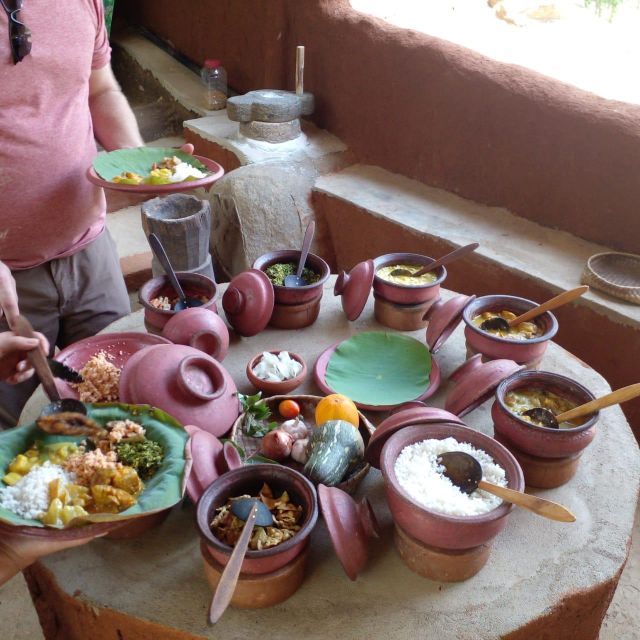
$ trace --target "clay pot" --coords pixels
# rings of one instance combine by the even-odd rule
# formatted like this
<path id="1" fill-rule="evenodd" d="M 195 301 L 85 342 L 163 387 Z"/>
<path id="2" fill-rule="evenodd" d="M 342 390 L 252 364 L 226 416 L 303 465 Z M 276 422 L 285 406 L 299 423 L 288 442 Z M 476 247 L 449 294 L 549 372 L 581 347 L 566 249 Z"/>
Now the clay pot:
<path id="1" fill-rule="evenodd" d="M 432 299 L 422 303 L 414 305 L 402 305 L 388 301 L 378 295 L 374 295 L 374 314 L 377 322 L 387 327 L 401 331 L 415 331 L 426 327 L 430 321 L 428 319 L 430 311 L 439 299 Z"/>
<path id="2" fill-rule="evenodd" d="M 191 346 L 222 362 L 226 356 L 229 348 L 229 330 L 221 317 L 212 310 L 200 307 L 186 309 L 176 314 L 167 322 L 162 331 L 162 336 L 174 343 Z"/>
<path id="3" fill-rule="evenodd" d="M 151 300 L 161 296 L 167 296 L 170 300 L 176 297 L 176 293 L 170 284 L 167 276 L 163 275 L 152 279 L 146 282 L 139 291 L 138 298 L 145 310 L 144 314 L 145 328 L 151 333 L 160 334 L 169 320 L 180 312 L 158 309 L 151 304 Z M 216 312 L 217 308 L 215 301 L 217 286 L 213 280 L 203 275 L 195 273 L 177 272 L 177 277 L 187 297 L 203 297 L 208 300 L 200 307 Z"/>
<path id="4" fill-rule="evenodd" d="M 433 283 L 422 285 L 405 285 L 389 282 L 375 275 L 373 283 L 374 294 L 386 301 L 404 305 L 416 305 L 437 300 L 440 296 L 440 286 L 446 278 L 447 272 L 445 267 L 440 267 L 437 271 L 437 279 Z M 373 261 L 376 273 L 381 268 L 388 265 L 411 264 L 427 265 L 435 259 L 429 257 L 411 253 L 390 253 L 378 257 Z"/>
<path id="5" fill-rule="evenodd" d="M 210 524 L 214 517 L 216 509 L 226 503 L 227 498 L 246 494 L 256 496 L 265 482 L 269 485 L 275 495 L 280 495 L 285 489 L 294 503 L 302 506 L 304 514 L 300 523 L 302 527 L 293 537 L 277 546 L 262 550 L 248 550 L 242 565 L 242 574 L 265 574 L 274 572 L 293 561 L 307 546 L 310 534 L 317 521 L 318 507 L 316 492 L 311 482 L 298 472 L 284 466 L 272 464 L 248 465 L 231 471 L 221 476 L 208 487 L 198 502 L 196 516 L 199 533 L 213 559 L 225 566 L 232 552 L 232 547 L 221 542 L 211 531 Z"/>
<path id="6" fill-rule="evenodd" d="M 599 418 L 599 412 L 592 414 L 583 424 L 570 429 L 557 429 L 537 426 L 517 416 L 508 409 L 504 401 L 505 395 L 510 391 L 524 387 L 533 387 L 551 391 L 580 405 L 595 399 L 594 395 L 583 386 L 571 379 L 555 373 L 540 371 L 521 371 L 505 379 L 497 388 L 492 409 L 492 416 L 495 434 L 524 453 L 543 458 L 564 458 L 578 453 L 585 449 L 595 437 L 596 425 Z"/>
<path id="7" fill-rule="evenodd" d="M 465 336 L 469 350 L 473 353 L 480 353 L 487 359 L 508 359 L 529 367 L 536 367 L 542 358 L 548 346 L 549 342 L 555 335 L 558 329 L 558 323 L 553 313 L 547 312 L 536 318 L 535 322 L 545 331 L 541 336 L 528 340 L 517 340 L 499 337 L 484 331 L 473 324 L 473 319 L 478 315 L 487 311 L 509 310 L 519 315 L 535 307 L 538 304 L 528 299 L 505 295 L 490 295 L 477 298 L 468 303 L 464 309 L 462 318 L 465 324 Z"/>
<path id="8" fill-rule="evenodd" d="M 307 367 L 302 357 L 292 352 L 289 352 L 290 357 L 298 362 L 302 365 L 302 369 L 298 375 L 292 378 L 278 382 L 269 381 L 260 379 L 253 373 L 253 369 L 263 357 L 262 351 L 251 359 L 246 368 L 246 375 L 249 381 L 257 390 L 261 391 L 266 395 L 286 395 L 301 385 L 307 374 Z M 276 355 L 279 354 L 281 350 L 275 350 L 269 352 Z"/>
<path id="9" fill-rule="evenodd" d="M 119 391 L 121 402 L 133 404 L 149 404 L 165 411 L 183 424 L 193 424 L 217 436 L 221 436 L 229 430 L 239 413 L 240 406 L 236 393 L 237 389 L 229 373 L 217 361 L 198 350 L 188 346 L 167 344 L 147 348 L 136 353 L 122 370 Z"/>
<path id="10" fill-rule="evenodd" d="M 330 273 L 330 269 L 327 263 L 320 257 L 310 253 L 307 259 L 307 267 L 320 274 L 318 282 L 302 287 L 289 287 L 273 285 L 274 295 L 274 304 L 269 324 L 274 327 L 284 329 L 299 329 L 313 324 L 319 315 L 320 307 L 324 284 L 328 280 Z M 280 250 L 263 255 L 254 262 L 253 268 L 263 272 L 270 266 L 277 263 L 290 262 L 298 263 L 301 251 L 293 250 Z"/>
<path id="11" fill-rule="evenodd" d="M 509 488 L 522 491 L 525 485 L 522 471 L 517 461 L 507 449 L 492 438 L 465 426 L 452 424 L 427 424 L 402 428 L 386 442 L 381 455 L 381 469 L 384 480 L 386 498 L 396 525 L 419 542 L 436 548 L 457 550 L 477 547 L 490 541 L 507 525 L 507 518 L 514 505 L 504 502 L 496 508 L 484 514 L 473 516 L 451 516 L 432 511 L 415 503 L 399 485 L 394 468 L 397 457 L 406 446 L 427 439 L 452 437 L 461 442 L 466 442 L 486 452 L 505 470 Z"/>

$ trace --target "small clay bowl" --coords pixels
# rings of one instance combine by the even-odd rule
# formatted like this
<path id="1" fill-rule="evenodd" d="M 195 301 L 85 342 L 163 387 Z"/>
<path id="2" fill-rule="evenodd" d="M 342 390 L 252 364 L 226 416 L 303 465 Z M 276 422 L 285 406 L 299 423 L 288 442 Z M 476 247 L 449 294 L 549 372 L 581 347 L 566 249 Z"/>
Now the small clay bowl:
<path id="1" fill-rule="evenodd" d="M 278 382 L 274 382 L 260 379 L 253 373 L 253 369 L 263 357 L 262 351 L 251 359 L 246 368 L 246 374 L 249 381 L 257 390 L 261 391 L 266 395 L 286 395 L 301 385 L 307 374 L 307 367 L 302 357 L 294 353 L 289 352 L 290 357 L 298 362 L 302 365 L 302 369 L 298 375 L 292 378 Z M 276 355 L 283 350 L 275 350 L 269 352 Z"/>
<path id="2" fill-rule="evenodd" d="M 229 471 L 215 480 L 205 491 L 198 502 L 196 516 L 199 533 L 205 543 L 210 554 L 220 564 L 225 567 L 233 549 L 219 540 L 211 531 L 210 524 L 214 518 L 216 509 L 225 504 L 228 498 L 245 494 L 257 496 L 263 484 L 267 482 L 276 497 L 286 490 L 292 502 L 302 506 L 304 515 L 300 523 L 301 528 L 294 536 L 277 546 L 261 550 L 247 550 L 242 566 L 242 574 L 263 574 L 273 572 L 289 563 L 301 553 L 308 543 L 310 534 L 316 523 L 318 515 L 318 507 L 316 490 L 310 481 L 300 473 L 290 468 L 274 464 L 259 464 L 246 466 Z"/>
<path id="3" fill-rule="evenodd" d="M 150 333 L 160 335 L 167 322 L 179 312 L 159 309 L 151 305 L 151 300 L 164 295 L 171 300 L 178 297 L 165 274 L 146 282 L 139 291 L 139 301 L 145 309 L 144 314 L 145 326 Z M 211 278 L 197 273 L 177 272 L 177 277 L 187 297 L 202 297 L 207 300 L 200 308 L 208 309 L 217 313 L 217 306 L 215 301 L 217 290 L 217 285 Z"/>
<path id="4" fill-rule="evenodd" d="M 445 267 L 440 267 L 437 271 L 437 278 L 433 283 L 421 285 L 405 285 L 391 282 L 384 280 L 377 275 L 378 270 L 388 265 L 415 264 L 426 265 L 435 260 L 431 257 L 410 253 L 391 253 L 377 257 L 374 261 L 375 274 L 373 284 L 374 294 L 385 301 L 403 305 L 416 305 L 431 301 L 435 302 L 440 296 L 440 286 L 446 278 L 447 272 Z"/>
<path id="5" fill-rule="evenodd" d="M 400 486 L 394 470 L 396 459 L 406 446 L 428 439 L 442 439 L 453 436 L 458 442 L 466 442 L 490 455 L 494 461 L 505 469 L 508 487 L 520 491 L 524 490 L 524 478 L 520 466 L 508 449 L 490 437 L 467 426 L 450 424 L 427 424 L 406 427 L 395 433 L 384 445 L 380 460 L 387 502 L 396 525 L 419 542 L 442 549 L 469 549 L 490 542 L 505 526 L 513 505 L 505 502 L 489 512 L 474 516 L 457 516 L 447 515 L 430 510 L 416 503 Z"/>
<path id="6" fill-rule="evenodd" d="M 287 287 L 273 284 L 275 305 L 300 305 L 307 302 L 315 301 L 322 296 L 324 285 L 330 275 L 330 267 L 322 258 L 309 252 L 305 266 L 321 276 L 317 282 L 301 287 Z M 253 264 L 253 268 L 264 272 L 269 266 L 279 263 L 293 263 L 298 264 L 301 254 L 300 250 L 280 250 L 265 254 L 257 259 Z"/>
<path id="7" fill-rule="evenodd" d="M 550 391 L 579 405 L 594 400 L 595 396 L 586 388 L 570 378 L 552 372 L 523 370 L 515 373 L 502 381 L 496 390 L 495 400 L 492 406 L 492 415 L 495 433 L 521 451 L 530 455 L 542 458 L 564 458 L 579 453 L 589 445 L 595 436 L 596 427 L 599 417 L 599 412 L 589 415 L 582 424 L 570 429 L 559 429 L 537 426 L 523 419 L 510 411 L 505 403 L 505 397 L 508 392 L 520 388 L 537 388 Z"/>
<path id="8" fill-rule="evenodd" d="M 543 333 L 539 336 L 529 340 L 519 340 L 500 337 L 482 330 L 473 324 L 473 319 L 484 312 L 507 310 L 519 315 L 539 304 L 528 299 L 505 295 L 490 295 L 476 298 L 467 304 L 463 311 L 463 320 L 466 325 L 465 330 L 465 336 L 469 349 L 474 353 L 480 353 L 487 359 L 508 359 L 530 367 L 537 366 L 544 354 L 550 341 L 558 331 L 558 321 L 552 313 L 547 312 L 535 318 L 534 322 L 543 329 Z"/>

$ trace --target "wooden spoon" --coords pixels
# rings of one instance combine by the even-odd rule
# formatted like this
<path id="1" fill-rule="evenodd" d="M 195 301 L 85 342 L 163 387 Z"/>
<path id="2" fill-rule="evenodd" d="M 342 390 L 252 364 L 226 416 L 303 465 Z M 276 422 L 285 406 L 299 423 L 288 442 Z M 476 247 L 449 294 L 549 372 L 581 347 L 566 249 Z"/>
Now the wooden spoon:
<path id="1" fill-rule="evenodd" d="M 480 326 L 480 329 L 487 331 L 508 331 L 510 327 L 516 326 L 523 322 L 531 320 L 546 312 L 557 308 L 581 296 L 590 289 L 586 284 L 567 291 L 566 291 L 551 299 L 508 321 L 500 317 L 496 317 L 485 320 Z"/>
<path id="2" fill-rule="evenodd" d="M 238 517 L 245 520 L 245 525 L 222 574 L 211 603 L 209 614 L 209 623 L 213 625 L 220 619 L 231 601 L 241 571 L 241 567 L 250 541 L 254 525 L 267 526 L 274 521 L 272 515 L 264 503 L 257 499 L 236 500 L 232 505 L 232 512 Z M 253 502 L 247 514 L 245 510 L 249 502 Z M 263 519 L 265 510 L 268 514 L 270 520 Z"/>
<path id="3" fill-rule="evenodd" d="M 399 267 L 391 271 L 389 275 L 392 276 L 406 276 L 417 277 L 450 263 L 478 249 L 479 243 L 473 243 L 459 248 L 426 265 L 416 272 L 412 273 L 406 269 Z"/>
<path id="4" fill-rule="evenodd" d="M 478 460 L 466 453 L 459 451 L 442 453 L 436 461 L 444 467 L 444 475 L 450 479 L 453 484 L 457 486 L 465 493 L 470 494 L 478 488 L 493 494 L 505 500 L 548 519 L 564 522 L 573 522 L 577 519 L 567 508 L 560 504 L 518 491 L 482 480 L 482 468 Z"/>
<path id="5" fill-rule="evenodd" d="M 559 428 L 560 423 L 570 421 L 591 414 L 600 409 L 624 402 L 640 396 L 640 383 L 636 383 L 622 388 L 557 415 L 547 408 L 537 407 L 525 411 L 523 415 L 527 416 L 549 428 Z"/>

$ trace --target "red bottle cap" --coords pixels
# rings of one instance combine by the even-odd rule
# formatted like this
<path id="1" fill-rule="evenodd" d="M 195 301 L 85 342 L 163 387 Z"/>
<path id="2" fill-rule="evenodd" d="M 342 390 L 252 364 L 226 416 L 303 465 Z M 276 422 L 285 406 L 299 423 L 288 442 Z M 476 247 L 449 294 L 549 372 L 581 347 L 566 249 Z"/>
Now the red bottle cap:
<path id="1" fill-rule="evenodd" d="M 210 69 L 214 69 L 220 67 L 222 63 L 219 59 L 206 59 L 204 62 L 204 67 Z"/>

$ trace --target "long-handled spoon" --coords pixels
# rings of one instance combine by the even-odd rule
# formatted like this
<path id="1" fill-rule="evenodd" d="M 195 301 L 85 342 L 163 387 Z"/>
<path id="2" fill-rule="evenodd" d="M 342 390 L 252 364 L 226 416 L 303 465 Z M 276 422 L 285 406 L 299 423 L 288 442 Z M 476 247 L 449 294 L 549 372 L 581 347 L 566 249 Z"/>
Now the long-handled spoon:
<path id="1" fill-rule="evenodd" d="M 190 307 L 195 307 L 202 306 L 203 302 L 197 298 L 191 297 L 187 298 L 180 284 L 164 248 L 159 238 L 155 234 L 151 233 L 148 237 L 149 243 L 154 254 L 160 263 L 169 279 L 172 286 L 177 294 L 179 299 L 174 306 L 174 311 L 180 311 Z"/>
<path id="2" fill-rule="evenodd" d="M 600 409 L 624 402 L 640 396 L 640 383 L 636 383 L 622 388 L 557 415 L 547 408 L 537 407 L 526 410 L 523 414 L 527 416 L 549 428 L 559 428 L 560 423 L 570 421 L 591 414 Z"/>
<path id="3" fill-rule="evenodd" d="M 459 248 L 426 265 L 416 272 L 412 273 L 406 269 L 399 267 L 391 271 L 389 275 L 394 276 L 405 276 L 418 277 L 461 258 L 466 255 L 478 249 L 479 243 L 473 243 Z"/>
<path id="4" fill-rule="evenodd" d="M 313 238 L 315 230 L 315 222 L 312 220 L 308 225 L 304 235 L 300 258 L 296 274 L 288 275 L 285 277 L 284 284 L 285 287 L 299 287 L 309 285 L 308 281 L 302 277 L 302 275 L 307 258 Z"/>
<path id="5" fill-rule="evenodd" d="M 219 620 L 231 601 L 241 571 L 241 567 L 246 553 L 254 526 L 268 526 L 273 523 L 273 516 L 264 503 L 258 499 L 244 498 L 232 502 L 231 511 L 237 517 L 245 521 L 245 525 L 222 574 L 211 603 L 209 614 L 209 623 L 214 624 Z"/>
<path id="6" fill-rule="evenodd" d="M 37 375 L 50 402 L 42 411 L 42 415 L 46 415 L 65 411 L 79 413 L 85 415 L 87 414 L 87 410 L 84 404 L 78 400 L 69 398 L 61 399 L 60 395 L 57 389 L 54 381 L 54 377 L 47 362 L 47 356 L 39 345 L 38 347 L 27 352 L 27 356 Z M 36 338 L 33 328 L 27 318 L 23 316 L 19 316 L 13 320 L 11 329 L 17 334 L 26 338 Z"/>
<path id="7" fill-rule="evenodd" d="M 566 291 L 518 316 L 510 320 L 506 320 L 500 317 L 496 317 L 485 320 L 480 326 L 480 329 L 487 331 L 508 331 L 510 327 L 516 326 L 523 322 L 531 320 L 546 312 L 557 308 L 581 296 L 590 289 L 586 284 L 567 291 Z"/>
<path id="8" fill-rule="evenodd" d="M 543 517 L 553 520 L 564 522 L 574 522 L 576 518 L 567 508 L 560 504 L 482 480 L 482 468 L 478 460 L 466 453 L 459 451 L 442 453 L 436 461 L 444 467 L 444 475 L 450 479 L 453 484 L 457 486 L 465 493 L 470 494 L 478 488 L 493 494 L 520 507 L 527 509 Z"/>

